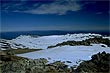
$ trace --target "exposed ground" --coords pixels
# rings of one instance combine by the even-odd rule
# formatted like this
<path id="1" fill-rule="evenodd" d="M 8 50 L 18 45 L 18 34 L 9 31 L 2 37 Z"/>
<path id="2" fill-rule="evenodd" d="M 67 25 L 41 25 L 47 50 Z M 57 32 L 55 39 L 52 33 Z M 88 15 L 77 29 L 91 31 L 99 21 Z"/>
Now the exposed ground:
<path id="1" fill-rule="evenodd" d="M 48 61 L 46 59 L 42 58 L 38 59 L 34 59 L 34 60 L 21 57 L 10 55 L 11 56 L 7 55 L 4 55 L 6 56 L 0 55 L 1 59 L 2 57 L 0 64 L 0 70 L 1 70 L 0 72 L 3 73 L 109 73 L 110 71 L 109 72 L 110 66 L 109 67 L 110 61 L 110 54 L 105 52 L 101 52 L 103 53 L 100 53 L 93 55 L 91 60 L 85 61 L 84 61 L 75 69 L 74 70 L 74 66 L 71 66 L 70 68 L 62 62 L 61 61 L 57 61 L 53 63 L 47 64 Z"/>
<path id="2" fill-rule="evenodd" d="M 5 52 L 9 54 L 10 54 L 14 53 L 12 54 L 21 54 L 31 52 L 42 50 L 43 49 L 11 49 L 9 50 L 2 50 Z M 11 53 L 10 53 L 10 52 L 11 52 Z"/>

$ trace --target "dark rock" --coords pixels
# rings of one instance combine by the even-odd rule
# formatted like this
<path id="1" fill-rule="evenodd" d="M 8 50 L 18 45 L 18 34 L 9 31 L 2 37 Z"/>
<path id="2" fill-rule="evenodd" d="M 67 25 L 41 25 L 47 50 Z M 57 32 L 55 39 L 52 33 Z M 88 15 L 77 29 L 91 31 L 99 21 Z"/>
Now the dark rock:
<path id="1" fill-rule="evenodd" d="M 9 55 L 1 56 L 2 57 L 2 61 L 0 65 L 0 67 L 1 73 L 99 73 L 97 72 L 104 73 L 109 73 L 110 65 L 109 67 L 110 61 L 110 54 L 105 52 L 101 52 L 103 53 L 100 53 L 93 55 L 91 60 L 85 61 L 84 61 L 77 67 L 78 66 L 73 66 L 69 68 L 68 67 L 68 66 L 63 63 L 65 62 L 57 61 L 53 63 L 47 64 L 48 60 L 47 62 L 47 59 L 43 58 L 37 59 L 33 59 L 35 60 L 19 57 L 10 55 L 9 57 Z M 70 63 L 70 61 L 67 62 Z M 6 60 L 9 59 L 8 61 Z"/>
<path id="2" fill-rule="evenodd" d="M 90 44 L 101 44 L 99 43 L 107 45 L 109 48 L 110 46 L 110 40 L 108 39 L 107 39 L 100 37 L 93 37 L 95 38 L 91 38 L 81 41 L 68 41 L 56 44 L 57 45 L 48 46 L 48 48 L 53 48 L 54 47 L 68 45 L 72 46 L 81 45 L 90 46 Z M 104 46 L 103 46 L 101 47 L 106 47 Z"/>
<path id="3" fill-rule="evenodd" d="M 97 54 L 93 55 L 91 60 L 82 62 L 78 67 L 76 70 L 78 73 L 84 73 L 82 72 L 86 73 L 84 72 L 89 73 L 100 73 L 98 72 L 103 73 L 109 73 L 110 68 L 109 64 L 110 66 L 110 54 L 105 52 L 100 53 L 100 52 Z"/>
<path id="4" fill-rule="evenodd" d="M 65 61 L 68 63 L 73 63 L 70 61 Z"/>

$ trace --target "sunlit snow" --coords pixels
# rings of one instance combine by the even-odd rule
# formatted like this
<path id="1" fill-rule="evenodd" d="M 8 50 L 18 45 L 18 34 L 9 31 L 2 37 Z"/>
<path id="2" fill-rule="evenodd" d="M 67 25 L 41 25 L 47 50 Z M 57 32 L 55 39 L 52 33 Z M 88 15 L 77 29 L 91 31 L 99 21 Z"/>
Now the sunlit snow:
<path id="1" fill-rule="evenodd" d="M 49 36 L 35 37 L 30 36 L 22 35 L 16 38 L 11 40 L 10 43 L 11 43 L 11 47 L 15 49 L 18 48 L 23 48 L 38 49 L 47 49 L 48 46 L 55 45 L 59 43 L 61 43 L 65 41 L 73 40 L 76 41 L 80 41 L 95 37 L 96 36 L 102 36 L 98 34 L 94 34 L 88 33 L 89 34 L 84 34 L 80 33 L 82 34 L 74 34 L 60 35 L 53 35 Z M 15 45 L 16 44 L 18 45 Z"/>
<path id="2" fill-rule="evenodd" d="M 99 44 L 95 44 L 92 46 L 67 46 L 57 47 L 49 49 L 41 50 L 42 51 L 37 51 L 29 53 L 21 54 L 17 55 L 20 56 L 25 57 L 33 59 L 41 58 L 45 58 L 49 60 L 49 63 L 51 63 L 55 61 L 63 61 L 61 62 L 65 61 L 65 63 L 66 64 L 70 66 L 74 65 L 78 65 L 79 64 L 78 61 L 85 60 L 90 60 L 92 55 L 97 53 L 100 52 L 105 51 L 109 53 L 110 53 L 110 48 L 108 47 L 101 47 L 101 45 Z M 73 63 L 67 63 L 66 61 L 70 61 Z"/>

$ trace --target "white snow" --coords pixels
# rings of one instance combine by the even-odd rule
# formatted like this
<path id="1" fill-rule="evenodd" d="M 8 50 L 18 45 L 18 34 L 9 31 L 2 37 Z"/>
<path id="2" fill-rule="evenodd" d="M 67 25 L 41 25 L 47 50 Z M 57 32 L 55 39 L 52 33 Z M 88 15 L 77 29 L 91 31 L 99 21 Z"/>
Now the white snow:
<path id="1" fill-rule="evenodd" d="M 95 36 L 102 36 L 98 34 L 90 34 L 92 33 L 85 34 L 79 33 L 81 34 L 74 34 L 60 35 L 53 35 L 49 36 L 35 37 L 27 36 L 23 35 L 25 36 L 22 35 L 16 38 L 17 39 L 11 39 L 13 40 L 9 41 L 11 45 L 12 48 L 23 48 L 38 49 L 47 49 L 48 46 L 55 45 L 59 43 L 63 43 L 62 42 L 71 40 L 78 41 L 87 40 L 85 39 L 93 38 Z M 18 45 L 15 45 L 16 44 Z"/>
<path id="2" fill-rule="evenodd" d="M 106 37 L 102 37 L 105 38 L 106 38 L 110 40 L 110 36 Z"/>
<path id="3" fill-rule="evenodd" d="M 77 63 L 77 62 L 81 60 L 90 60 L 92 55 L 97 53 L 100 52 L 104 51 L 108 53 L 110 53 L 110 47 L 101 47 L 101 45 L 99 44 L 91 44 L 94 46 L 67 46 L 57 47 L 49 49 L 47 49 L 39 51 L 32 52 L 23 54 L 18 54 L 18 56 L 20 56 L 30 58 L 32 59 L 45 58 L 49 60 L 49 63 L 51 63 L 55 61 L 61 61 L 66 63 L 64 64 L 70 65 L 68 66 L 77 65 L 81 62 Z M 73 63 L 68 63 L 65 61 L 70 61 Z"/>
<path id="4" fill-rule="evenodd" d="M 100 52 L 105 51 L 109 53 L 110 53 L 110 47 L 106 47 L 108 46 L 104 44 L 90 44 L 93 46 L 82 46 L 84 45 L 78 46 L 61 46 L 49 49 L 47 49 L 48 46 L 57 45 L 55 44 L 61 43 L 65 41 L 72 41 L 72 40 L 76 41 L 80 41 L 85 40 L 90 38 L 94 38 L 96 36 L 102 36 L 98 34 L 90 34 L 92 33 L 85 34 L 79 33 L 81 34 L 75 34 L 59 35 L 44 36 L 40 37 L 35 37 L 24 35 L 22 35 L 14 39 L 6 41 L 12 45 L 10 46 L 14 49 L 21 48 L 38 49 L 43 49 L 43 50 L 27 53 L 22 54 L 18 54 L 18 56 L 20 56 L 30 58 L 32 59 L 45 58 L 49 60 L 49 63 L 51 63 L 55 61 L 63 61 L 61 62 L 65 61 L 65 64 L 70 65 L 68 66 L 77 65 L 81 62 L 78 61 L 86 60 L 90 60 L 92 55 L 97 53 Z M 67 63 L 67 61 L 71 61 L 73 63 Z M 102 45 L 106 46 L 104 47 L 100 46 Z M 110 37 L 103 37 L 106 38 L 110 38 Z M 0 45 L 1 47 L 1 43 Z"/>

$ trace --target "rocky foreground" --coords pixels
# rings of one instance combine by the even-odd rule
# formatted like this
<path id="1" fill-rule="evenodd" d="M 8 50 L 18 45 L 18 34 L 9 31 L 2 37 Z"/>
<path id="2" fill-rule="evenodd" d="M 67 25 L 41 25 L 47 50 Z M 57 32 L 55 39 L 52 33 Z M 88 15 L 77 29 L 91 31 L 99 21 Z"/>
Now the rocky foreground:
<path id="1" fill-rule="evenodd" d="M 24 36 L 20 36 L 15 39 L 10 40 L 0 39 L 0 73 L 110 73 L 110 37 L 105 37 L 98 34 L 69 34 L 65 35 L 61 35 L 45 36 L 40 37 Z M 93 55 L 94 54 L 96 55 Z"/>
<path id="2" fill-rule="evenodd" d="M 42 58 L 38 59 L 34 59 L 34 60 L 21 57 L 20 57 L 13 55 L 7 55 L 6 53 L 2 53 L 0 56 L 1 59 L 0 66 L 1 73 L 109 73 L 110 71 L 110 54 L 105 52 L 101 52 L 103 53 L 98 53 L 94 55 L 91 57 L 92 59 L 87 61 L 83 61 L 75 70 L 74 66 L 70 67 L 69 67 L 62 62 L 58 61 L 57 61 L 53 63 L 48 64 L 47 61 L 48 63 L 47 59 Z"/>

